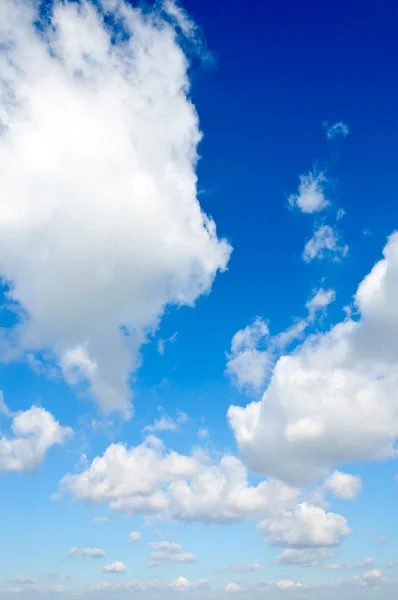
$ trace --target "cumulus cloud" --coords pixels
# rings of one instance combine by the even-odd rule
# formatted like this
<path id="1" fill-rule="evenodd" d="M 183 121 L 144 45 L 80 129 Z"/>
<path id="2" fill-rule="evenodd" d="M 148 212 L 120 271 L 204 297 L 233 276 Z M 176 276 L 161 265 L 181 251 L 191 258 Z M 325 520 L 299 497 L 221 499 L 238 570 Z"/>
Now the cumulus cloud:
<path id="1" fill-rule="evenodd" d="M 336 497 L 349 500 L 353 499 L 360 493 L 362 486 L 362 481 L 360 476 L 356 476 L 338 471 L 336 471 L 327 478 L 324 484 L 325 489 L 332 492 Z"/>
<path id="2" fill-rule="evenodd" d="M 114 562 L 114 563 L 107 565 L 103 567 L 103 573 L 108 573 L 123 574 L 127 572 L 127 569 L 123 562 Z"/>
<path id="3" fill-rule="evenodd" d="M 267 324 L 261 318 L 257 317 L 252 324 L 239 331 L 233 336 L 231 344 L 231 350 L 227 360 L 226 373 L 235 383 L 240 389 L 251 388 L 256 390 L 262 387 L 272 363 L 272 354 L 264 347 L 269 337 L 269 329 Z"/>
<path id="4" fill-rule="evenodd" d="M 302 549 L 314 547 L 332 547 L 340 545 L 344 538 L 349 535 L 350 530 L 344 517 L 338 514 L 325 512 L 322 508 L 304 502 L 297 505 L 293 510 L 289 511 L 279 517 L 268 518 L 263 520 L 258 527 L 259 531 L 266 535 L 268 543 L 272 546 L 278 546 Z"/>
<path id="5" fill-rule="evenodd" d="M 328 139 L 333 139 L 339 136 L 344 138 L 349 135 L 350 131 L 348 124 L 342 121 L 334 123 L 333 125 L 329 125 L 329 124 L 326 120 L 323 125 Z"/>
<path id="6" fill-rule="evenodd" d="M 382 577 L 382 573 L 379 569 L 374 569 L 363 574 L 354 575 L 352 579 L 356 582 L 364 586 L 371 586 L 379 583 Z"/>
<path id="7" fill-rule="evenodd" d="M 314 171 L 304 175 L 300 175 L 300 181 L 298 193 L 290 195 L 288 200 L 290 207 L 297 207 L 304 213 L 312 213 L 319 212 L 325 209 L 331 203 L 326 199 L 324 190 L 328 181 L 324 173 L 322 172 L 317 173 Z"/>
<path id="8" fill-rule="evenodd" d="M 306 318 L 296 319 L 292 325 L 285 330 L 275 335 L 271 336 L 268 325 L 263 319 L 257 316 L 252 324 L 235 333 L 232 339 L 230 352 L 227 356 L 226 374 L 241 391 L 258 391 L 263 388 L 271 372 L 277 357 L 296 340 L 302 336 L 309 325 L 313 323 L 318 313 L 324 312 L 329 304 L 335 300 L 335 290 L 319 288 L 306 304 L 308 313 Z"/>
<path id="9" fill-rule="evenodd" d="M 29 471 L 39 466 L 43 461 L 48 450 L 56 444 L 63 444 L 72 434 L 72 430 L 68 427 L 62 427 L 52 414 L 40 407 L 31 407 L 31 408 L 14 416 L 11 423 L 11 436 L 1 435 L 0 440 L 0 471 L 21 472 Z"/>
<path id="10" fill-rule="evenodd" d="M 84 472 L 76 474 L 67 474 L 60 483 L 60 492 L 67 492 L 77 499 L 90 502 L 107 502 L 112 510 L 124 511 L 130 514 L 139 513 L 162 513 L 184 521 L 219 522 L 237 521 L 248 517 L 262 518 L 295 505 L 299 491 L 272 479 L 263 481 L 256 485 L 249 485 L 247 470 L 238 458 L 225 454 L 218 462 L 213 462 L 210 457 L 200 451 L 190 455 L 182 455 L 173 451 L 168 453 L 160 440 L 151 437 L 142 444 L 129 449 L 121 444 L 111 444 L 103 455 L 95 458 Z"/>
<path id="11" fill-rule="evenodd" d="M 180 576 L 170 585 L 170 589 L 174 591 L 178 591 L 183 592 L 191 590 L 204 590 L 210 588 L 210 581 L 207 579 L 201 579 L 196 582 L 191 582 L 186 577 Z"/>
<path id="12" fill-rule="evenodd" d="M 341 245 L 340 243 L 339 236 L 335 229 L 328 225 L 321 225 L 314 231 L 313 236 L 306 244 L 304 248 L 303 255 L 304 261 L 308 263 L 315 259 L 321 260 L 326 259 L 338 261 L 343 257 L 347 256 L 349 250 L 348 245 Z"/>
<path id="13" fill-rule="evenodd" d="M 56 0 L 51 23 L 40 32 L 33 23 L 38 18 L 32 4 L 5 0 L 0 5 L 2 91 L 0 95 L 2 194 L 0 217 L 0 275 L 8 284 L 9 309 L 16 308 L 20 319 L 11 336 L 1 339 L 9 360 L 23 353 L 49 352 L 68 383 L 88 392 L 104 411 L 120 410 L 127 417 L 131 412 L 128 376 L 140 363 L 140 347 L 156 328 L 167 305 L 193 305 L 198 296 L 209 291 L 217 271 L 226 269 L 231 248 L 226 241 L 218 239 L 214 222 L 202 212 L 197 197 L 197 146 L 201 138 L 196 111 L 189 97 L 188 61 L 179 44 L 174 24 L 188 32 L 188 20 L 170 0 L 144 14 L 126 2 L 98 2 L 111 11 L 126 35 L 113 40 L 111 27 L 105 27 L 102 15 L 92 2 L 66 3 Z"/>
<path id="14" fill-rule="evenodd" d="M 358 568 L 365 568 L 374 567 L 374 559 L 371 557 L 370 557 L 358 562 L 355 566 Z"/>
<path id="15" fill-rule="evenodd" d="M 261 401 L 249 403 L 246 407 L 230 406 L 228 413 L 229 422 L 235 434 L 243 460 L 251 468 L 260 473 L 273 476 L 295 485 L 306 485 L 328 475 L 341 464 L 367 460 L 378 460 L 396 456 L 396 439 L 398 435 L 398 408 L 396 404 L 398 356 L 396 341 L 398 329 L 398 310 L 396 300 L 398 289 L 398 233 L 393 233 L 383 251 L 384 258 L 376 264 L 359 286 L 354 299 L 354 310 L 344 320 L 325 332 L 310 336 L 292 354 L 281 357 L 275 365 L 270 383 Z"/>
<path id="16" fill-rule="evenodd" d="M 133 543 L 138 541 L 141 537 L 141 533 L 136 531 L 132 531 L 129 535 L 128 537 L 128 541 Z"/>
<path id="17" fill-rule="evenodd" d="M 333 556 L 333 554 L 329 549 L 325 548 L 295 549 L 293 548 L 287 548 L 277 557 L 276 561 L 278 564 L 291 565 L 297 565 L 305 567 L 314 567 L 320 565 Z"/>

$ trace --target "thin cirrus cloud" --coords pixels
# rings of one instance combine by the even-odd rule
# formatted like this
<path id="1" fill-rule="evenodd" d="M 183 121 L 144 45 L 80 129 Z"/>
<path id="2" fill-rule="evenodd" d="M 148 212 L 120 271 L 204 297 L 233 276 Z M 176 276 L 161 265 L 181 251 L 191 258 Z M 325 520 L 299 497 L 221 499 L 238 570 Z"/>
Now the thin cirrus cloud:
<path id="1" fill-rule="evenodd" d="M 18 310 L 19 322 L 1 342 L 3 355 L 9 360 L 27 353 L 34 357 L 44 350 L 67 382 L 92 396 L 104 412 L 119 411 L 127 418 L 132 412 L 128 376 L 140 365 L 140 349 L 157 327 L 167 305 L 193 305 L 197 297 L 208 292 L 218 271 L 226 269 L 231 249 L 227 241 L 217 237 L 215 222 L 202 212 L 197 197 L 196 180 L 197 146 L 201 138 L 197 114 L 189 96 L 188 61 L 177 40 L 175 28 L 194 34 L 184 13 L 170 1 L 145 14 L 127 3 L 99 3 L 105 13 L 113 7 L 113 16 L 129 36 L 123 43 L 115 44 L 100 12 L 92 3 L 55 3 L 50 26 L 37 30 L 35 6 L 6 0 L 0 3 L 0 36 L 7 41 L 0 55 L 0 66 L 10 92 L 0 97 L 3 133 L 0 139 L 0 159 L 2 166 L 2 217 L 0 221 L 0 274 L 8 284 L 9 310 Z"/>
<path id="2" fill-rule="evenodd" d="M 102 549 L 96 548 L 85 548 L 73 547 L 68 550 L 66 557 L 70 557 L 79 556 L 92 558 L 97 559 L 106 557 L 105 553 Z"/>
<path id="3" fill-rule="evenodd" d="M 332 125 L 329 125 L 328 121 L 324 121 L 323 125 L 326 135 L 329 140 L 333 139 L 337 137 L 341 137 L 345 138 L 349 135 L 350 131 L 348 124 L 342 121 L 337 122 Z"/>

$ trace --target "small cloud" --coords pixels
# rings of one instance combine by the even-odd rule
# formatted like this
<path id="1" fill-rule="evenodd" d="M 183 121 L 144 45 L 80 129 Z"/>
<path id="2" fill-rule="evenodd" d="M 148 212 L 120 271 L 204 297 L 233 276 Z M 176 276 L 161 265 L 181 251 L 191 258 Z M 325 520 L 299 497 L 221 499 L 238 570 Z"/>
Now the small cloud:
<path id="1" fill-rule="evenodd" d="M 336 231 L 328 225 L 322 225 L 315 230 L 313 236 L 306 244 L 303 253 L 303 260 L 308 263 L 315 259 L 321 260 L 324 259 L 329 259 L 333 261 L 338 261 L 343 257 L 347 256 L 349 250 L 348 245 L 340 245 L 339 241 L 339 237 Z"/>
<path id="2" fill-rule="evenodd" d="M 342 121 L 336 123 L 331 126 L 326 120 L 323 124 L 324 130 L 325 128 L 326 135 L 328 139 L 333 139 L 339 136 L 344 138 L 349 135 L 350 131 L 348 124 Z"/>
<path id="3" fill-rule="evenodd" d="M 97 523 L 108 522 L 111 520 L 108 517 L 104 516 L 103 517 L 99 516 L 100 517 L 94 517 L 92 520 L 93 523 Z"/>
<path id="4" fill-rule="evenodd" d="M 389 541 L 388 537 L 383 535 L 378 537 L 378 542 L 381 543 L 385 543 Z"/>
<path id="5" fill-rule="evenodd" d="M 325 197 L 324 188 L 328 181 L 324 173 L 312 171 L 305 175 L 300 175 L 300 181 L 298 191 L 298 193 L 289 195 L 288 203 L 291 208 L 297 207 L 304 213 L 312 213 L 319 212 L 328 207 L 330 203 Z"/>
<path id="6" fill-rule="evenodd" d="M 345 216 L 346 212 L 344 209 L 340 208 L 339 208 L 336 215 L 336 220 L 338 221 L 342 219 Z"/>
<path id="7" fill-rule="evenodd" d="M 122 574 L 127 572 L 127 569 L 123 562 L 116 562 L 111 564 L 110 564 L 103 567 L 103 573 L 111 573 Z"/>
<path id="8" fill-rule="evenodd" d="M 204 439 L 208 438 L 209 436 L 209 432 L 206 428 L 202 428 L 198 430 L 197 434 L 199 438 Z"/>
<path id="9" fill-rule="evenodd" d="M 159 354 L 164 355 L 165 351 L 165 345 L 168 343 L 173 344 L 176 342 L 177 338 L 178 332 L 175 332 L 173 335 L 168 338 L 158 340 L 157 348 Z"/>
<path id="10" fill-rule="evenodd" d="M 370 229 L 366 228 L 362 230 L 362 235 L 366 237 L 372 236 L 372 233 Z"/>
<path id="11" fill-rule="evenodd" d="M 329 564 L 325 566 L 325 570 L 328 571 L 336 572 L 343 571 L 347 571 L 350 567 L 349 563 L 345 562 L 346 563 L 336 564 Z"/>
<path id="12" fill-rule="evenodd" d="M 8 580 L 12 583 L 23 585 L 35 584 L 38 583 L 38 580 L 34 578 L 30 577 L 15 577 Z"/>
<path id="13" fill-rule="evenodd" d="M 370 568 L 375 566 L 374 563 L 374 559 L 370 557 L 356 563 L 356 568 Z"/>
<path id="14" fill-rule="evenodd" d="M 128 542 L 137 542 L 141 537 L 141 533 L 136 531 L 132 531 L 129 535 L 128 538 Z"/>
<path id="15" fill-rule="evenodd" d="M 234 582 L 231 582 L 227 584 L 225 588 L 225 592 L 230 593 L 245 591 L 243 590 L 245 589 Z"/>
<path id="16" fill-rule="evenodd" d="M 156 432 L 157 431 L 176 431 L 179 426 L 189 421 L 188 416 L 182 410 L 177 410 L 176 416 L 174 419 L 164 412 L 162 408 L 159 408 L 161 415 L 153 424 L 145 427 L 144 431 Z"/>
<path id="17" fill-rule="evenodd" d="M 73 557 L 79 555 L 83 557 L 98 558 L 103 558 L 107 555 L 105 553 L 102 549 L 96 548 L 85 548 L 81 549 L 78 547 L 73 547 L 68 550 L 66 557 Z"/>

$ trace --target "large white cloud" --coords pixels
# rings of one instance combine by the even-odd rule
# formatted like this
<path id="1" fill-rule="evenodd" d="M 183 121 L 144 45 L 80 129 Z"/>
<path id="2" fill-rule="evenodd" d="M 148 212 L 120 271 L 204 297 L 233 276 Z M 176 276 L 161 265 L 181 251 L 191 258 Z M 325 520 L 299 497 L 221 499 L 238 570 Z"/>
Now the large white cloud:
<path id="1" fill-rule="evenodd" d="M 244 460 L 250 467 L 263 474 L 274 476 L 293 484 L 309 484 L 324 476 L 339 465 L 356 461 L 382 459 L 396 456 L 395 444 L 398 433 L 398 347 L 396 343 L 398 331 L 398 233 L 393 233 L 383 251 L 384 257 L 361 283 L 355 296 L 356 315 L 348 317 L 325 333 L 311 336 L 289 356 L 282 356 L 275 366 L 270 383 L 261 401 L 250 403 L 246 407 L 230 406 L 228 417 Z"/>
<path id="2" fill-rule="evenodd" d="M 0 160 L 2 167 L 0 199 L 0 275 L 10 284 L 9 300 L 18 308 L 22 323 L 14 329 L 8 359 L 23 351 L 51 351 L 68 383 L 86 386 L 104 410 L 130 412 L 128 375 L 139 363 L 139 347 L 155 328 L 167 304 L 192 305 L 198 296 L 209 291 L 217 271 L 226 268 L 230 252 L 229 244 L 217 238 L 214 222 L 201 212 L 196 190 L 197 145 L 201 138 L 196 111 L 189 97 L 188 62 L 178 42 L 172 19 L 176 19 L 189 36 L 195 29 L 173 2 L 166 2 L 170 17 L 159 9 L 144 15 L 126 3 L 103 3 L 109 8 L 118 6 L 116 19 L 128 37 L 116 36 L 115 44 L 99 13 L 90 2 L 71 3 L 56 1 L 51 27 L 41 33 L 32 25 L 37 16 L 31 6 L 19 0 L 3 0 L 0 4 L 0 66 L 2 73 L 0 100 Z"/>
<path id="3" fill-rule="evenodd" d="M 340 545 L 344 538 L 349 535 L 350 530 L 344 517 L 338 514 L 325 512 L 322 508 L 304 502 L 299 504 L 292 510 L 287 512 L 279 517 L 268 518 L 263 520 L 258 526 L 258 530 L 266 534 L 268 543 L 272 546 L 278 546 L 302 549 L 314 547 L 331 547 Z"/>
<path id="4" fill-rule="evenodd" d="M 150 437 L 143 444 L 129 449 L 121 444 L 111 444 L 102 456 L 95 458 L 84 472 L 66 475 L 60 483 L 60 490 L 68 493 L 77 499 L 90 502 L 108 502 L 111 509 L 131 513 L 165 513 L 171 517 L 185 521 L 218 522 L 237 521 L 246 518 L 263 518 L 294 507 L 299 494 L 298 490 L 271 479 L 253 485 L 249 485 L 247 470 L 238 458 L 227 455 L 215 462 L 201 451 L 188 456 L 172 452 L 167 453 L 162 443 L 156 438 Z M 158 551 L 170 551 L 170 543 L 156 542 L 152 549 Z M 181 551 L 179 546 L 175 544 L 175 549 Z"/>
<path id="5" fill-rule="evenodd" d="M 67 427 L 62 427 L 52 414 L 40 407 L 31 407 L 31 408 L 14 416 L 11 423 L 12 436 L 0 435 L 0 471 L 21 472 L 32 470 L 40 465 L 43 461 L 47 452 L 53 445 L 62 444 L 72 435 L 72 430 Z"/>

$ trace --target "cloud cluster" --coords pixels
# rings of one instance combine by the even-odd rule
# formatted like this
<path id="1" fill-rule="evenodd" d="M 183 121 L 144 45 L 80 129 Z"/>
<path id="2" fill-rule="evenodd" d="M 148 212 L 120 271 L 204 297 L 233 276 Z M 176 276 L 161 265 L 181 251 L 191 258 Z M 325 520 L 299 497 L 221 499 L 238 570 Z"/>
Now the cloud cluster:
<path id="1" fill-rule="evenodd" d="M 194 28 L 171 0 L 146 13 L 126 2 L 98 2 L 104 11 L 109 9 L 125 34 L 123 38 L 104 24 L 103 14 L 92 2 L 66 3 L 56 0 L 50 25 L 40 30 L 36 26 L 35 3 L 5 0 L 0 3 L 0 67 L 2 74 L 0 100 L 0 159 L 2 166 L 2 195 L 0 217 L 0 276 L 8 283 L 9 308 L 17 310 L 20 320 L 9 336 L 2 339 L 3 350 L 8 349 L 8 359 L 29 351 L 32 355 L 45 350 L 52 357 L 67 381 L 92 395 L 104 411 L 121 410 L 127 417 L 131 412 L 128 376 L 139 364 L 139 348 L 157 326 L 167 305 L 193 305 L 197 297 L 209 291 L 217 271 L 226 269 L 231 248 L 225 240 L 218 240 L 214 221 L 202 212 L 197 197 L 197 146 L 201 138 L 196 111 L 189 98 L 188 61 L 179 44 L 175 26 L 193 36 Z"/>
<path id="2" fill-rule="evenodd" d="M 260 473 L 273 476 L 295 485 L 303 485 L 313 483 L 341 464 L 365 460 L 376 460 L 396 456 L 396 439 L 398 435 L 398 408 L 394 399 L 397 392 L 398 353 L 395 341 L 398 330 L 398 312 L 396 298 L 398 291 L 398 233 L 393 233 L 383 251 L 384 256 L 360 284 L 356 293 L 354 306 L 357 312 L 325 332 L 310 336 L 290 355 L 281 357 L 275 365 L 270 383 L 261 401 L 249 403 L 246 407 L 230 406 L 228 413 L 229 422 L 235 434 L 243 459 L 249 467 Z M 341 489 L 336 477 L 328 483 L 336 490 Z M 347 488 L 347 478 L 343 487 Z"/>
<path id="3" fill-rule="evenodd" d="M 93 558 L 97 559 L 106 557 L 105 553 L 102 549 L 96 548 L 84 548 L 80 549 L 79 547 L 71 547 L 67 553 L 67 557 L 80 556 Z"/>
<path id="4" fill-rule="evenodd" d="M 11 423 L 11 436 L 2 434 L 0 438 L 0 471 L 19 472 L 29 471 L 39 466 L 43 461 L 48 450 L 56 444 L 63 444 L 72 434 L 72 430 L 68 427 L 62 427 L 52 414 L 40 407 L 33 407 L 14 416 Z"/>
<path id="5" fill-rule="evenodd" d="M 158 542 L 153 542 L 148 545 L 152 548 L 151 561 L 148 565 L 148 567 L 154 567 L 160 564 L 173 562 L 176 563 L 192 563 L 197 561 L 197 557 L 192 553 L 183 551 L 183 547 L 179 544 L 166 541 L 162 541 Z"/>
<path id="6" fill-rule="evenodd" d="M 315 229 L 312 238 L 308 240 L 304 247 L 303 256 L 304 261 L 308 263 L 315 259 L 321 260 L 326 258 L 330 260 L 337 261 L 346 256 L 347 256 L 349 250 L 348 245 L 340 243 L 339 235 L 335 228 L 334 228 L 329 225 L 321 225 Z"/>
<path id="7" fill-rule="evenodd" d="M 249 484 L 247 470 L 238 458 L 226 455 L 216 462 L 199 450 L 191 455 L 182 455 L 173 451 L 167 452 L 163 443 L 158 439 L 151 436 L 138 446 L 128 448 L 121 444 L 111 444 L 103 455 L 95 458 L 83 473 L 68 474 L 60 481 L 60 491 L 68 493 L 78 500 L 101 503 L 106 501 L 112 510 L 146 514 L 162 512 L 174 518 L 185 521 L 216 522 L 230 522 L 248 518 L 263 518 L 294 506 L 298 495 L 298 490 L 271 479 L 261 482 L 255 486 Z"/>

